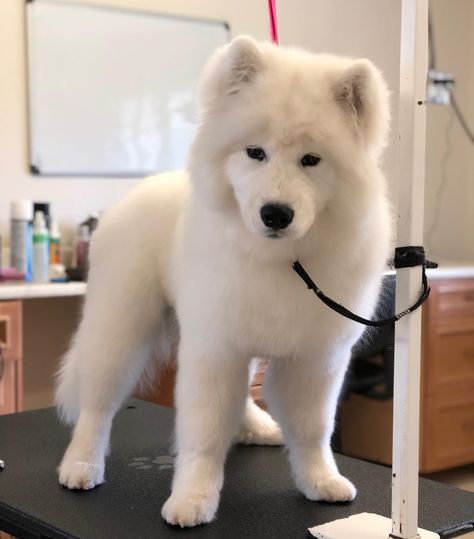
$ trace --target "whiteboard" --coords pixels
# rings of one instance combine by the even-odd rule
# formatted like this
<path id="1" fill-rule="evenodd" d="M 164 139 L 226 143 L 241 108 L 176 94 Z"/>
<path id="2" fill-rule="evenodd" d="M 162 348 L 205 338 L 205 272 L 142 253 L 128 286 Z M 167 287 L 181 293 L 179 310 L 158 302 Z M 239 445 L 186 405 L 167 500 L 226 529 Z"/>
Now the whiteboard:
<path id="1" fill-rule="evenodd" d="M 27 4 L 30 156 L 30 169 L 35 174 L 53 175 L 133 177 L 185 167 L 188 150 L 196 130 L 195 93 L 200 72 L 213 51 L 229 41 L 229 26 L 223 22 L 178 17 L 50 0 L 34 0 Z"/>

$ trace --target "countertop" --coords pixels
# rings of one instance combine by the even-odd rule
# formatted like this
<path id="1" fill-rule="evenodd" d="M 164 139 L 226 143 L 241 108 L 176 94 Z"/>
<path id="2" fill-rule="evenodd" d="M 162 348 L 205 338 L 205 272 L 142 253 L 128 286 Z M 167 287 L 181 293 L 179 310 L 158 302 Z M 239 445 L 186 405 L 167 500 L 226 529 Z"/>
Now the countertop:
<path id="1" fill-rule="evenodd" d="M 12 281 L 10 282 L 0 283 L 0 300 L 28 299 L 39 298 L 59 297 L 84 295 L 86 290 L 86 283 L 82 282 L 54 283 L 37 284 L 33 283 L 27 283 L 19 281 Z"/>
<path id="2" fill-rule="evenodd" d="M 86 290 L 86 283 L 82 282 L 54 283 L 39 284 L 14 281 L 0 284 L 0 300 L 25 299 L 72 296 L 80 296 L 85 294 Z M 447 263 L 441 263 L 437 269 L 433 269 L 427 270 L 428 278 L 432 280 L 447 279 L 474 278 L 474 264 L 445 262 Z M 394 274 L 392 270 L 384 274 Z"/>
<path id="3" fill-rule="evenodd" d="M 427 270 L 427 275 L 429 279 L 437 280 L 440 279 L 449 279 L 470 278 L 474 278 L 474 262 L 472 265 L 464 263 L 445 263 L 440 263 L 438 268 L 432 269 Z"/>

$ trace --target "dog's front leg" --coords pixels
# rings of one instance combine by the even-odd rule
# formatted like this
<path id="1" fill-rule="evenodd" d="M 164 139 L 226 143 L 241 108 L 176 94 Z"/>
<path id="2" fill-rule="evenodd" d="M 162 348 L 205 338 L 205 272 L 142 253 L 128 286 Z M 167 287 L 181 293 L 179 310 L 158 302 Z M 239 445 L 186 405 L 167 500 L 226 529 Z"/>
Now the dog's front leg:
<path id="1" fill-rule="evenodd" d="M 196 343 L 188 341 L 183 333 L 179 354 L 179 364 L 176 391 L 177 417 L 176 428 L 177 457 L 171 495 L 163 507 L 162 514 L 167 523 L 187 527 L 209 522 L 215 517 L 223 481 L 223 470 L 226 453 L 239 425 L 244 409 L 247 393 L 247 363 L 245 358 L 240 357 L 229 348 L 211 351 L 202 347 L 200 351 Z"/>
<path id="2" fill-rule="evenodd" d="M 289 458 L 297 487 L 309 500 L 344 501 L 352 500 L 356 494 L 356 490 L 352 483 L 339 473 L 330 445 L 337 402 L 349 357 L 349 351 L 345 350 L 341 359 L 334 360 L 330 357 L 314 357 L 314 353 L 304 357 L 287 360 L 276 360 L 271 363 L 266 375 L 265 390 L 270 409 L 282 428 L 285 440 L 289 448 Z"/>

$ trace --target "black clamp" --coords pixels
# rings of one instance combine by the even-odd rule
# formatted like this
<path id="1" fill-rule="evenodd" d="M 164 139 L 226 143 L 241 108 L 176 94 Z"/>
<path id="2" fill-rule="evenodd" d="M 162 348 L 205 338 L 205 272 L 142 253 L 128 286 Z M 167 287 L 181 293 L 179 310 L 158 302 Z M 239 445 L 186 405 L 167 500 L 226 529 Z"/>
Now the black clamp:
<path id="1" fill-rule="evenodd" d="M 393 265 L 396 269 L 409 267 L 422 266 L 426 268 L 433 269 L 438 267 L 437 263 L 426 260 L 424 247 L 420 246 L 405 246 L 395 248 L 395 255 Z"/>

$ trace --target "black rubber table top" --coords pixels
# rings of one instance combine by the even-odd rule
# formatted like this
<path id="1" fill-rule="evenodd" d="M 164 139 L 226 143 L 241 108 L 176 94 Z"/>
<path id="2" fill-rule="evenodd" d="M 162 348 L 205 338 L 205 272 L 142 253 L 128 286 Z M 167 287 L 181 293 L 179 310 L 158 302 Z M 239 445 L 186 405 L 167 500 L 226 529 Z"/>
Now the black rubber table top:
<path id="1" fill-rule="evenodd" d="M 0 458 L 5 461 L 5 468 L 0 474 L 0 523 L 13 524 L 24 531 L 22 537 L 40 536 L 55 538 L 78 537 L 86 539 L 172 539 L 177 537 L 219 539 L 246 538 L 265 539 L 305 537 L 309 527 L 362 512 L 372 512 L 390 516 L 390 496 L 391 472 L 388 468 L 341 456 L 337 458 L 341 472 L 351 479 L 359 490 L 354 502 L 347 504 L 330 504 L 307 501 L 295 488 L 284 452 L 281 448 L 247 447 L 237 446 L 231 450 L 226 466 L 225 482 L 217 519 L 210 524 L 187 530 L 171 528 L 161 519 L 160 509 L 169 494 L 172 475 L 170 449 L 174 415 L 173 410 L 136 400 L 130 400 L 117 415 L 112 434 L 112 452 L 107 463 L 105 484 L 89 492 L 68 491 L 57 483 L 56 469 L 69 438 L 69 431 L 59 423 L 53 408 L 0 417 Z M 474 494 L 428 480 L 420 479 L 420 526 L 450 538 L 449 531 L 474 522 Z"/>

